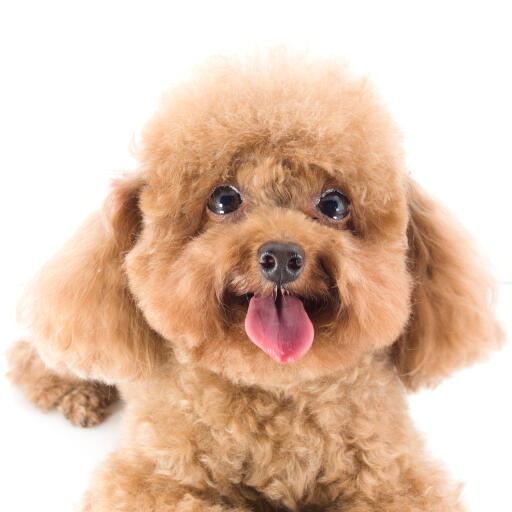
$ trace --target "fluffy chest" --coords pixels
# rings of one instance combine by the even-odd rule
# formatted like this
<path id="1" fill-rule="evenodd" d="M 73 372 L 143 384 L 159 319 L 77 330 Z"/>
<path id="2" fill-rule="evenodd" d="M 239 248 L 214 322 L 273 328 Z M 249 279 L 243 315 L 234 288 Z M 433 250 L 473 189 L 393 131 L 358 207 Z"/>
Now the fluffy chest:
<path id="1" fill-rule="evenodd" d="M 330 503 L 343 493 L 371 466 L 371 457 L 379 457 L 385 465 L 387 446 L 394 441 L 389 433 L 396 430 L 397 416 L 389 413 L 400 405 L 401 397 L 391 375 L 377 379 L 358 373 L 355 377 L 308 384 L 295 393 L 274 393 L 258 389 L 237 387 L 214 376 L 202 375 L 200 383 L 197 375 L 185 374 L 176 376 L 169 382 L 151 383 L 151 391 L 158 387 L 160 392 L 144 403 L 138 400 L 135 407 L 130 406 L 130 429 L 135 432 L 139 455 L 151 460 L 156 472 L 203 491 L 214 490 L 224 496 L 277 503 L 291 509 L 310 504 L 323 505 Z"/>
<path id="2" fill-rule="evenodd" d="M 205 417 L 197 423 L 193 438 L 197 449 L 196 456 L 216 486 L 239 487 L 249 495 L 251 490 L 264 496 L 269 500 L 282 503 L 291 508 L 298 502 L 332 502 L 340 492 L 343 479 L 354 473 L 356 462 L 352 447 L 342 420 L 335 417 L 344 413 L 338 408 L 336 414 L 328 413 L 323 417 L 303 404 L 276 401 L 272 403 L 257 399 L 243 405 L 239 404 L 232 407 L 222 422 L 210 424 Z"/>

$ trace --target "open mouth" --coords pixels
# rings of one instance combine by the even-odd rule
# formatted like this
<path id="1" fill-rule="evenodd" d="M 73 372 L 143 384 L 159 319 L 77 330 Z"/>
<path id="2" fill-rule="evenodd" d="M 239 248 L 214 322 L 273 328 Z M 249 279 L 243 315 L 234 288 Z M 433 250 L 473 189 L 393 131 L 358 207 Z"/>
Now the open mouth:
<path id="1" fill-rule="evenodd" d="M 251 293 L 240 295 L 227 292 L 224 298 L 223 310 L 232 321 L 243 322 L 246 334 L 252 342 L 277 362 L 283 364 L 296 361 L 305 355 L 311 347 L 314 339 L 315 331 L 324 330 L 331 325 L 335 316 L 339 314 L 341 305 L 339 295 L 334 288 L 331 293 L 310 297 L 302 297 L 292 293 L 285 289 L 279 289 L 272 293 L 263 295 Z"/>
<path id="2" fill-rule="evenodd" d="M 311 347 L 314 336 L 314 328 L 301 300 L 296 296 L 289 294 L 285 294 L 279 289 L 275 295 L 253 296 L 250 300 L 245 322 L 245 330 L 252 342 L 279 363 L 286 363 L 295 361 L 302 357 Z"/>

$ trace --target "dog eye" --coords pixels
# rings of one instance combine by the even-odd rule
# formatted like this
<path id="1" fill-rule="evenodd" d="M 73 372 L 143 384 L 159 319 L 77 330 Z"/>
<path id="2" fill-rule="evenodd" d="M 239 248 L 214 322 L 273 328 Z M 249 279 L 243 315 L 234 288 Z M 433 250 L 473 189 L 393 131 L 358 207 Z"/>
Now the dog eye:
<path id="1" fill-rule="evenodd" d="M 238 209 L 242 203 L 242 198 L 239 192 L 235 187 L 228 185 L 222 185 L 215 188 L 211 193 L 207 202 L 208 208 L 213 212 L 220 215 L 223 215 L 231 213 Z"/>
<path id="2" fill-rule="evenodd" d="M 319 211 L 326 216 L 334 220 L 342 220 L 350 213 L 350 199 L 340 191 L 331 189 L 324 192 L 318 201 L 316 206 Z"/>

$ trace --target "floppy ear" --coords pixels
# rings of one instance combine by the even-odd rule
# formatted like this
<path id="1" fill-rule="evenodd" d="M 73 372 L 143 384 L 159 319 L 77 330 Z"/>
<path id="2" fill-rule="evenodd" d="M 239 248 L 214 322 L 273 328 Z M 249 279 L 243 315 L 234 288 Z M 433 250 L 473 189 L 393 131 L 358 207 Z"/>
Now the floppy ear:
<path id="1" fill-rule="evenodd" d="M 114 181 L 113 189 L 100 211 L 94 213 L 56 255 L 42 268 L 20 303 L 19 314 L 21 322 L 25 324 L 32 334 L 32 339 L 44 361 L 55 369 L 65 369 L 85 378 L 92 378 L 110 381 L 136 377 L 148 373 L 157 359 L 158 337 L 150 328 L 132 298 L 123 268 L 125 256 L 134 243 L 142 221 L 138 205 L 138 196 L 143 181 L 135 176 Z"/>
<path id="2" fill-rule="evenodd" d="M 412 313 L 406 330 L 394 347 L 395 362 L 399 375 L 408 388 L 414 390 L 423 385 L 433 386 L 456 369 L 469 364 L 486 355 L 490 350 L 499 346 L 503 340 L 503 334 L 495 319 L 493 311 L 494 288 L 495 284 L 486 267 L 486 262 L 475 247 L 467 232 L 444 208 L 425 193 L 412 179 L 409 188 L 409 219 L 408 234 L 410 270 L 413 278 Z"/>

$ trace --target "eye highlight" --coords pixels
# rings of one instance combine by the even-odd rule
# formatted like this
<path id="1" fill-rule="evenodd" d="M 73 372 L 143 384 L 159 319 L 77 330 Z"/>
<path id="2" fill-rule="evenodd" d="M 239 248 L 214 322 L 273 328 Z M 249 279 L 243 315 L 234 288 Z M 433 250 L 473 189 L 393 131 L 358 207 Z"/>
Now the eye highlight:
<path id="1" fill-rule="evenodd" d="M 316 207 L 322 214 L 331 219 L 337 221 L 341 220 L 348 216 L 350 209 L 350 201 L 348 197 L 338 190 L 333 189 L 329 189 L 322 194 L 317 202 Z"/>
<path id="2" fill-rule="evenodd" d="M 213 190 L 208 198 L 207 205 L 210 210 L 216 214 L 221 215 L 225 215 L 235 211 L 242 205 L 242 198 L 240 192 L 234 187 L 230 185 L 220 185 Z"/>

